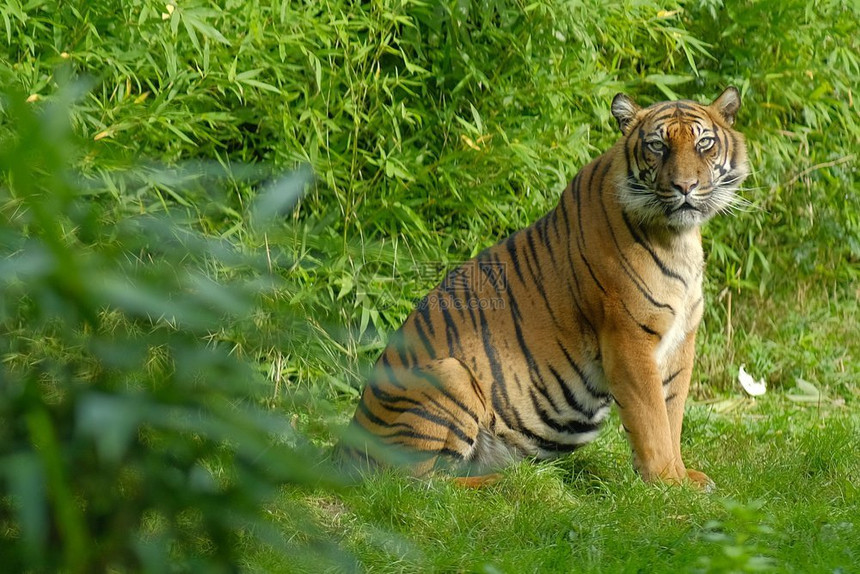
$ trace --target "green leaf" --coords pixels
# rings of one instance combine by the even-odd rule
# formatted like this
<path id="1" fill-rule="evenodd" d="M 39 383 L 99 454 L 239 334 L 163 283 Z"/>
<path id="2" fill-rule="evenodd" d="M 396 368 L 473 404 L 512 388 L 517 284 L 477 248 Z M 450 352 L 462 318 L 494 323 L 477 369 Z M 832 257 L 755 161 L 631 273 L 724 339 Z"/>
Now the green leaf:
<path id="1" fill-rule="evenodd" d="M 8 481 L 9 491 L 13 498 L 21 531 L 19 535 L 29 558 L 34 565 L 45 564 L 43 553 L 47 551 L 48 525 L 48 505 L 46 485 L 46 477 L 39 457 L 31 453 L 20 453 L 3 457 L 0 461 L 0 474 Z"/>
<path id="2" fill-rule="evenodd" d="M 125 455 L 130 445 L 137 435 L 139 420 L 142 414 L 137 406 L 124 397 L 95 393 L 88 393 L 77 402 L 76 431 L 81 436 L 91 440 L 95 443 L 97 453 L 102 460 L 111 465 L 117 465 Z"/>

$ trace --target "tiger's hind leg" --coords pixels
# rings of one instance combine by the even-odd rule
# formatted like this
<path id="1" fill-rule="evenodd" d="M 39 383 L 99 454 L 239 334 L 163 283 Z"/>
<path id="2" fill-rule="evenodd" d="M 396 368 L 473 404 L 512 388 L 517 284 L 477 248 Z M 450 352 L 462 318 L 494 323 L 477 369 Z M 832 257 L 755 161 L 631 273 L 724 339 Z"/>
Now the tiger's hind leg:
<path id="1" fill-rule="evenodd" d="M 474 476 L 465 476 L 455 477 L 451 480 L 458 486 L 471 489 L 477 489 L 493 485 L 500 480 L 502 475 L 498 473 L 489 474 Z"/>
<path id="2" fill-rule="evenodd" d="M 472 464 L 477 452 L 481 430 L 487 427 L 489 414 L 483 392 L 469 369 L 457 358 L 445 358 L 417 367 L 396 369 L 382 361 L 364 391 L 353 421 L 354 429 L 369 436 L 367 451 L 374 459 L 406 467 L 414 476 L 424 476 L 436 470 L 442 470 L 455 475 L 482 472 Z"/>

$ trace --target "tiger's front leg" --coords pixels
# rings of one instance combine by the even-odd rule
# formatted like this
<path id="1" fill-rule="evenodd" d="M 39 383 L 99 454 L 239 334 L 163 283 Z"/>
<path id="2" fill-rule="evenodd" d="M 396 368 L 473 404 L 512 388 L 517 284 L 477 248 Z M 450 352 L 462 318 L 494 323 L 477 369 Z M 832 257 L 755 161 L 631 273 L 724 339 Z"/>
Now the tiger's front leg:
<path id="1" fill-rule="evenodd" d="M 676 446 L 664 396 L 662 381 L 656 359 L 656 342 L 654 336 L 628 320 L 621 320 L 605 329 L 600 341 L 603 364 L 611 392 L 618 406 L 620 417 L 633 451 L 633 465 L 647 483 L 658 480 L 670 483 L 681 483 L 686 477 L 686 470 L 680 456 L 680 445 Z"/>
<path id="2" fill-rule="evenodd" d="M 689 390 L 695 354 L 695 331 L 689 333 L 664 372 L 664 377 L 662 383 L 666 407 L 669 419 L 672 436 L 672 442 L 676 457 L 680 460 L 682 459 L 680 448 L 682 426 L 686 400 Z M 686 468 L 686 474 L 688 479 L 698 487 L 706 491 L 712 490 L 715 486 L 713 481 L 705 474 L 697 470 Z"/>

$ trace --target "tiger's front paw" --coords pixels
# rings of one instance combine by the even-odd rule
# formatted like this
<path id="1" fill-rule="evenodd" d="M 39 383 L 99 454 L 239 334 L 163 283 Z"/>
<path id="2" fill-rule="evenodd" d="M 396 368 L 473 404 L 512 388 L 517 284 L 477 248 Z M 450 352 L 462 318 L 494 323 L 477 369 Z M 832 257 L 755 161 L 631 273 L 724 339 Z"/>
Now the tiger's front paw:
<path id="1" fill-rule="evenodd" d="M 637 464 L 634 467 L 642 479 L 647 483 L 678 485 L 683 484 L 685 476 L 685 470 L 683 466 L 671 465 Z"/>
<path id="2" fill-rule="evenodd" d="M 716 485 L 712 479 L 702 472 L 691 469 L 686 469 L 687 478 L 696 487 L 706 493 L 711 493 L 716 489 Z"/>

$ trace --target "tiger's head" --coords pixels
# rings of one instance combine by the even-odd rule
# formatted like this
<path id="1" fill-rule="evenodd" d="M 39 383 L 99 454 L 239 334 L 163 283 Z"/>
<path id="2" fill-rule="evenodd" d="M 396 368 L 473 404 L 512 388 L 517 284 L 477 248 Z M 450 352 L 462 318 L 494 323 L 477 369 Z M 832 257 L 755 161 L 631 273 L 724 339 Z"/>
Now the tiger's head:
<path id="1" fill-rule="evenodd" d="M 732 128 L 740 103 L 740 96 L 737 88 L 729 87 L 708 106 L 687 100 L 664 102 L 641 108 L 626 94 L 616 94 L 610 109 L 623 134 L 623 150 L 625 155 L 626 173 L 619 174 L 618 188 L 619 199 L 625 212 L 642 223 L 684 229 L 700 225 L 717 213 L 729 210 L 732 206 L 744 202 L 734 194 L 748 174 L 747 155 L 743 136 Z"/>

